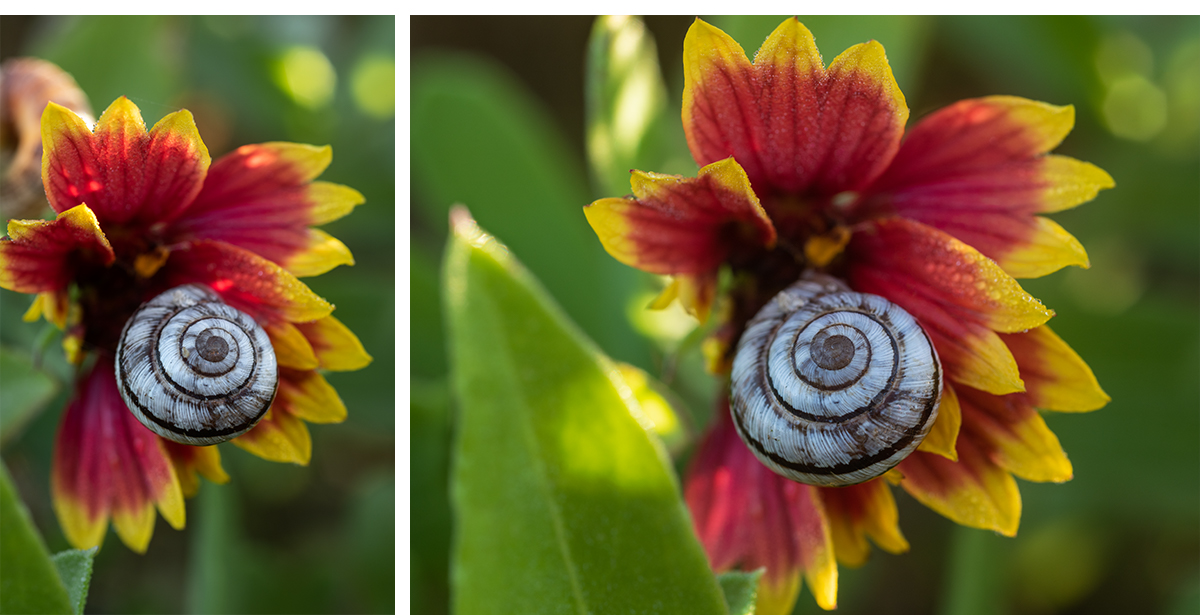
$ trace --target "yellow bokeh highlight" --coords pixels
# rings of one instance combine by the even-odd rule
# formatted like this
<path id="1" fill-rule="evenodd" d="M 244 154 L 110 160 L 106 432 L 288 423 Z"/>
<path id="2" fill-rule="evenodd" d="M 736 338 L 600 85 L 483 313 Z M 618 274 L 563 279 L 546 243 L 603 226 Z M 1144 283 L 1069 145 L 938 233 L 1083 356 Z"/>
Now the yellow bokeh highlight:
<path id="1" fill-rule="evenodd" d="M 393 58 L 373 55 L 365 55 L 354 68 L 351 77 L 351 92 L 355 105 L 367 115 L 379 119 L 389 119 L 395 114 L 395 64 Z"/>
<path id="2" fill-rule="evenodd" d="M 336 72 L 329 60 L 321 51 L 313 47 L 297 46 L 285 50 L 276 61 L 274 69 L 274 76 L 278 86 L 299 105 L 311 109 L 317 109 L 327 106 L 332 100 L 336 86 Z"/>

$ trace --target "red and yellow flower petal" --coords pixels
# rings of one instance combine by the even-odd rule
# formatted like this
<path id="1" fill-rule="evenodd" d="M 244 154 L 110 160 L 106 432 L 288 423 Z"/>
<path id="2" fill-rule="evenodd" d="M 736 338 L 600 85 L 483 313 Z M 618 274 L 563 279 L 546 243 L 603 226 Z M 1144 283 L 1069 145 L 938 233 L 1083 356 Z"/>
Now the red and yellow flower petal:
<path id="1" fill-rule="evenodd" d="M 79 382 L 75 398 L 67 405 L 56 441 L 52 477 L 52 490 L 55 510 L 68 541 L 76 548 L 84 549 L 100 545 L 110 515 L 120 538 L 134 551 L 144 552 L 153 533 L 155 507 L 176 530 L 184 526 L 183 497 L 178 479 L 160 438 L 141 425 L 128 410 L 118 394 L 111 356 L 100 354 L 91 372 Z"/>
<path id="2" fill-rule="evenodd" d="M 1037 482 L 1065 482 L 1073 477 L 1072 467 L 1056 437 L 1022 394 L 998 396 L 966 387 L 961 388 L 961 401 L 965 424 L 964 437 L 971 438 L 982 444 L 980 448 L 990 451 L 991 460 L 1001 467 L 1024 479 Z"/>
<path id="3" fill-rule="evenodd" d="M 765 574 L 760 578 L 757 589 L 755 613 L 763 615 L 786 615 L 792 613 L 800 593 L 802 578 L 802 573 L 800 569 L 796 568 L 777 575 L 769 576 Z"/>
<path id="4" fill-rule="evenodd" d="M 190 113 L 185 110 L 166 115 L 148 133 L 138 107 L 122 96 L 111 104 L 100 118 L 93 133 L 75 113 L 55 103 L 48 104 L 42 118 L 43 155 L 42 174 L 48 200 L 56 211 L 62 212 L 86 201 L 103 225 L 131 223 L 146 227 L 169 220 L 180 214 L 193 200 L 204 182 L 211 160 Z"/>
<path id="5" fill-rule="evenodd" d="M 1051 213 L 1072 208 L 1095 198 L 1099 190 L 1115 188 L 1115 182 L 1109 174 L 1093 164 L 1063 156 L 1048 155 L 1040 159 L 1041 182 L 1050 187 L 1041 194 L 1037 211 L 1041 213 Z"/>
<path id="6" fill-rule="evenodd" d="M 753 529 L 748 522 L 749 507 L 760 507 L 751 497 L 752 486 L 749 478 L 758 477 L 756 466 L 761 466 L 738 437 L 728 417 L 728 406 L 722 403 L 717 408 L 713 426 L 698 447 L 685 479 L 684 494 L 698 536 L 714 569 L 719 571 L 729 569 L 741 560 L 750 543 L 750 534 Z"/>
<path id="7" fill-rule="evenodd" d="M 938 416 L 929 433 L 919 446 L 917 450 L 940 455 L 952 461 L 958 461 L 955 446 L 962 422 L 961 410 L 954 387 L 950 382 L 943 382 L 943 390 L 938 409 Z"/>
<path id="8" fill-rule="evenodd" d="M 296 326 L 307 339 L 321 368 L 333 371 L 353 371 L 367 366 L 373 359 L 365 350 L 359 339 L 342 323 L 334 317 L 328 316 L 311 322 L 297 323 Z"/>
<path id="9" fill-rule="evenodd" d="M 881 173 L 897 150 L 908 115 L 907 105 L 887 62 L 882 46 L 873 41 L 854 46 L 842 53 L 825 69 L 810 32 L 794 18 L 784 21 L 763 44 L 751 65 L 741 47 L 724 32 L 698 19 L 689 30 L 684 43 L 685 84 L 682 123 L 696 163 L 704 165 L 733 155 L 760 190 L 775 189 L 796 193 L 810 188 L 829 194 L 862 188 Z"/>
<path id="10" fill-rule="evenodd" d="M 861 566 L 866 560 L 870 551 L 867 536 L 889 553 L 900 553 L 908 550 L 909 546 L 899 529 L 897 507 L 890 488 L 885 480 L 878 479 L 842 488 L 821 488 L 820 492 L 825 506 L 838 562 L 854 567 Z"/>
<path id="11" fill-rule="evenodd" d="M 188 283 L 203 283 L 213 288 L 231 305 L 247 313 L 260 322 L 306 322 L 326 317 L 332 312 L 333 306 L 310 290 L 304 283 L 274 263 L 244 249 L 217 241 L 199 240 L 174 249 L 159 275 L 165 282 L 165 288 Z"/>
<path id="12" fill-rule="evenodd" d="M 1020 495 L 1015 481 L 1008 472 L 994 464 L 976 441 L 960 436 L 957 447 L 959 459 L 956 463 L 937 455 L 916 451 L 896 467 L 904 477 L 900 484 L 918 501 L 955 522 L 970 527 L 993 530 L 1007 536 L 1015 536 L 1019 522 L 1021 509 Z"/>
<path id="13" fill-rule="evenodd" d="M 210 170 L 202 190 L 184 216 L 171 229 L 181 237 L 219 240 L 249 250 L 277 263 L 299 276 L 317 275 L 342 264 L 353 264 L 353 258 L 344 244 L 325 233 L 307 228 L 339 218 L 364 201 L 361 194 L 348 187 L 325 183 L 312 183 L 313 179 L 322 173 L 332 160 L 332 148 L 290 143 L 266 143 L 244 146 L 216 161 Z"/>
<path id="14" fill-rule="evenodd" d="M 826 609 L 836 608 L 837 569 L 829 523 L 817 488 L 784 479 L 761 464 L 741 441 L 734 429 L 727 405 L 722 404 L 715 424 L 697 452 L 685 484 L 685 495 L 698 534 L 715 570 L 723 570 L 737 564 L 746 569 L 767 568 L 759 584 L 758 612 L 788 613 L 791 609 L 799 592 L 799 576 L 803 575 L 818 604 Z"/>
<path id="15" fill-rule="evenodd" d="M 10 220 L 7 229 L 8 238 L 0 240 L 0 287 L 22 293 L 58 293 L 64 291 L 73 279 L 78 266 L 83 263 L 94 263 L 105 266 L 113 262 L 115 255 L 92 210 L 81 204 L 59 214 L 55 220 Z"/>
<path id="16" fill-rule="evenodd" d="M 298 277 L 308 277 L 320 275 L 340 265 L 353 265 L 355 262 L 349 249 L 341 241 L 318 229 L 307 229 L 303 234 L 306 239 L 306 245 L 294 253 L 280 261 L 284 268 Z"/>
<path id="17" fill-rule="evenodd" d="M 320 374 L 311 370 L 306 371 L 281 368 L 279 372 L 279 386 L 275 401 L 265 417 L 249 432 L 233 440 L 234 444 L 254 454 L 272 461 L 289 462 L 306 466 L 311 456 L 311 437 L 304 421 L 319 423 L 335 423 L 343 421 L 347 414 L 345 406 L 336 392 Z"/>
<path id="18" fill-rule="evenodd" d="M 1041 277 L 1067 266 L 1090 267 L 1088 256 L 1079 241 L 1054 221 L 1040 216 L 1033 216 L 1022 219 L 1011 217 L 981 216 L 980 223 L 993 223 L 993 228 L 1001 228 L 1007 223 L 1018 221 L 1025 224 L 1027 233 L 1022 237 L 1013 237 L 1005 242 L 1008 249 L 994 249 L 990 255 L 1001 268 L 1014 277 L 1021 278 Z"/>
<path id="19" fill-rule="evenodd" d="M 1029 402 L 1034 406 L 1042 409 L 1066 412 L 1083 412 L 1095 410 L 1107 404 L 1111 399 L 1100 387 L 1091 369 L 1069 346 L 1046 325 L 1025 332 L 1000 335 L 1019 365 L 1025 383 Z"/>
<path id="20" fill-rule="evenodd" d="M 1015 277 L 1039 277 L 1067 265 L 1087 266 L 1087 257 L 1079 243 L 1058 225 L 1032 214 L 1063 210 L 1094 198 L 1098 191 L 1115 185 L 1107 173 L 1090 164 L 1059 156 L 1043 155 L 1061 141 L 1074 124 L 1074 109 L 1013 97 L 997 96 L 962 101 L 938 111 L 919 122 L 908 135 L 887 172 L 879 178 L 863 201 L 948 232 L 983 253 Z"/>
<path id="21" fill-rule="evenodd" d="M 775 230 L 752 189 L 745 173 L 735 160 L 729 157 L 700 169 L 697 178 L 633 171 L 631 181 L 634 199 L 601 199 L 583 208 L 588 221 L 610 255 L 625 264 L 656 274 L 704 274 L 715 271 L 731 252 L 741 246 L 774 246 Z"/>
<path id="22" fill-rule="evenodd" d="M 1018 331 L 1042 325 L 1054 314 L 1025 291 L 993 262 L 969 246 L 941 231 L 903 218 L 887 218 L 862 225 L 854 234 L 849 247 L 851 286 L 857 290 L 881 295 L 900 305 L 920 321 L 934 343 L 949 376 L 956 381 L 998 394 L 1024 391 L 1015 362 L 1005 345 L 993 331 Z"/>
<path id="23" fill-rule="evenodd" d="M 191 446 L 180 444 L 165 439 L 161 440 L 170 458 L 185 498 L 191 498 L 198 492 L 199 482 L 197 474 L 216 484 L 224 484 L 230 481 L 230 477 L 223 469 L 220 462 L 220 454 L 217 446 Z"/>
<path id="24" fill-rule="evenodd" d="M 270 338 L 276 357 L 279 366 L 299 370 L 307 370 L 316 369 L 319 363 L 313 348 L 304 333 L 294 324 L 284 321 L 269 322 L 264 327 Z"/>
<path id="25" fill-rule="evenodd" d="M 279 385 L 275 408 L 305 421 L 315 423 L 338 423 L 344 421 L 347 415 L 347 410 L 334 388 L 316 371 L 281 370 Z"/>
<path id="26" fill-rule="evenodd" d="M 298 418 L 284 411 L 279 411 L 273 406 L 259 423 L 250 431 L 232 440 L 233 444 L 257 456 L 270 461 L 307 465 L 311 457 L 311 437 L 304 422 Z"/>

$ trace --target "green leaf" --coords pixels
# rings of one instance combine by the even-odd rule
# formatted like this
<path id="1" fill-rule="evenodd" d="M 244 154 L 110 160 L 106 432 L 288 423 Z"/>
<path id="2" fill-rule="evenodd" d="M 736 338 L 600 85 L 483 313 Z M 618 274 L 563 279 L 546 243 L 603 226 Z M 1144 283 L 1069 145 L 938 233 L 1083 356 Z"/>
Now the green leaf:
<path id="1" fill-rule="evenodd" d="M 588 156 L 592 173 L 600 194 L 610 196 L 626 195 L 630 189 L 630 169 L 654 170 L 662 155 L 667 96 L 657 57 L 654 39 L 639 18 L 627 16 L 603 16 L 596 19 L 589 42 L 586 71 L 587 137 Z"/>
<path id="2" fill-rule="evenodd" d="M 0 406 L 0 443 L 6 443 L 22 432 L 23 428 L 57 392 L 59 388 L 58 382 L 46 372 L 36 368 L 29 354 L 7 347 L 0 347 L 0 390 L 4 390 L 4 402 Z"/>
<path id="3" fill-rule="evenodd" d="M 424 54 L 413 59 L 411 106 L 414 247 L 439 250 L 447 231 L 446 220 L 452 204 L 468 205 L 480 223 L 502 237 L 561 303 L 574 320 L 612 355 L 645 367 L 650 364 L 648 344 L 631 329 L 625 318 L 625 302 L 636 287 L 639 273 L 609 257 L 584 218 L 583 209 L 590 201 L 581 152 L 574 150 L 549 118 L 550 114 L 503 66 L 472 56 Z M 428 369 L 422 375 L 441 375 Z"/>
<path id="4" fill-rule="evenodd" d="M 679 487 L 660 444 L 637 423 L 619 392 L 620 373 L 567 319 L 536 282 L 497 240 L 482 233 L 464 209 L 454 213 L 454 232 L 446 255 L 443 286 L 449 313 L 454 388 L 460 410 L 452 478 L 456 533 L 452 563 L 453 611 L 465 615 L 480 613 L 725 613 L 724 602 L 679 495 Z"/>
<path id="5" fill-rule="evenodd" d="M 759 569 L 751 572 L 731 571 L 720 574 L 717 578 L 725 597 L 730 615 L 755 615 L 758 583 L 765 569 Z"/>
<path id="6" fill-rule="evenodd" d="M 100 547 L 93 547 L 86 550 L 73 549 L 60 552 L 52 556 L 52 560 L 60 578 L 65 586 L 70 602 L 74 607 L 74 614 L 79 615 L 83 614 L 93 569 L 94 558 Z"/>
<path id="7" fill-rule="evenodd" d="M 0 613 L 74 613 L 70 597 L 40 536 L 37 532 L 23 503 L 19 501 L 6 466 L 0 462 Z"/>

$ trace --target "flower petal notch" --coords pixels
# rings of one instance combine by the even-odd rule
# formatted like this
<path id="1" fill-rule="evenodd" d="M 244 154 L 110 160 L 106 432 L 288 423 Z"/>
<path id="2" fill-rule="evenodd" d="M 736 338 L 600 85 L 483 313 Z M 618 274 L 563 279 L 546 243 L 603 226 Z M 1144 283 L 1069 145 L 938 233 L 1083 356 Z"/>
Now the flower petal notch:
<path id="1" fill-rule="evenodd" d="M 166 115 L 148 132 L 138 107 L 122 96 L 102 114 L 93 133 L 77 114 L 55 103 L 48 104 L 42 119 L 43 152 L 42 173 L 48 199 L 55 211 L 62 212 L 86 201 L 103 225 L 116 224 L 145 228 L 154 223 L 173 220 L 189 206 L 202 187 L 211 159 L 189 112 L 185 110 Z"/>
<path id="2" fill-rule="evenodd" d="M 696 163 L 703 165 L 731 156 L 739 160 L 757 189 L 795 192 L 856 190 L 866 185 L 883 171 L 898 147 L 908 115 L 907 105 L 887 62 L 882 46 L 873 41 L 849 48 L 825 68 L 810 32 L 793 17 L 774 30 L 750 64 L 740 45 L 722 31 L 697 18 L 685 38 L 683 124 Z"/>

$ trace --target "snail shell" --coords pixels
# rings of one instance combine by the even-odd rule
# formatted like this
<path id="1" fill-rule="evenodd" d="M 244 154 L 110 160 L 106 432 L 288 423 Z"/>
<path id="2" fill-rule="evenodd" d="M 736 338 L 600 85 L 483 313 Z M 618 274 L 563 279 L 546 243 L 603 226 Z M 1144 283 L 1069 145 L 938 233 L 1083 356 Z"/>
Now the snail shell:
<path id="1" fill-rule="evenodd" d="M 731 412 L 739 434 L 759 459 L 777 473 L 796 481 L 821 486 L 841 486 L 859 483 L 883 474 L 913 452 L 925 437 L 936 419 L 942 384 L 940 361 L 927 335 L 910 314 L 880 296 L 853 292 L 838 279 L 810 272 L 772 299 L 748 324 L 736 351 L 732 373 Z"/>
<path id="2" fill-rule="evenodd" d="M 161 437 L 183 444 L 201 446 L 227 441 L 250 430 L 263 416 L 276 395 L 278 376 L 276 358 L 267 333 L 250 316 L 222 302 L 221 297 L 205 286 L 191 284 L 173 288 L 144 303 L 126 323 L 117 350 L 116 375 L 119 393 L 138 420 Z"/>

